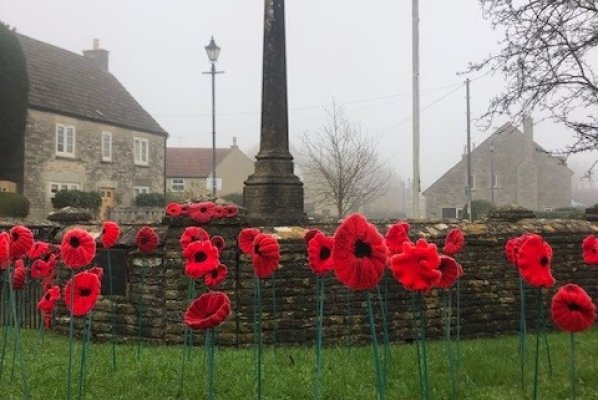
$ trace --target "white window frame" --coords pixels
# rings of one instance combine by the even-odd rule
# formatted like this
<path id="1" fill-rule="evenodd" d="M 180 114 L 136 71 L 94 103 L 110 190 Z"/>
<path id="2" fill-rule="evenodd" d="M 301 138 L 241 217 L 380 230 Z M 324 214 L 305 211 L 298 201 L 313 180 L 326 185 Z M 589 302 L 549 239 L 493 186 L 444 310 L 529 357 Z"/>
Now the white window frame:
<path id="1" fill-rule="evenodd" d="M 58 191 L 63 190 L 81 190 L 81 185 L 80 183 L 72 182 L 49 182 L 48 187 L 48 191 L 50 199 L 53 199 Z"/>
<path id="2" fill-rule="evenodd" d="M 145 194 L 150 193 L 150 188 L 146 186 L 135 186 L 134 189 L 134 197 L 138 197 L 136 196 L 140 194 Z"/>
<path id="3" fill-rule="evenodd" d="M 499 182 L 499 178 L 498 174 L 494 174 L 493 178 L 492 187 L 494 188 L 498 188 L 500 186 Z"/>
<path id="4" fill-rule="evenodd" d="M 107 131 L 103 131 L 101 134 L 101 158 L 103 162 L 112 162 L 112 133 Z"/>
<path id="5" fill-rule="evenodd" d="M 218 178 L 217 176 L 216 181 L 216 190 L 218 191 L 222 190 L 222 186 L 223 182 L 222 178 Z M 206 180 L 206 189 L 212 190 L 212 177 L 207 177 Z"/>
<path id="6" fill-rule="evenodd" d="M 185 179 L 183 178 L 172 178 L 171 181 L 171 191 L 174 192 L 184 192 L 185 190 Z"/>
<path id="7" fill-rule="evenodd" d="M 140 165 L 145 166 L 149 165 L 149 141 L 147 138 L 137 137 L 133 137 L 133 145 L 134 165 Z"/>
<path id="8" fill-rule="evenodd" d="M 71 125 L 61 124 L 56 124 L 55 137 L 55 153 L 57 156 L 73 158 L 75 157 L 76 143 L 76 132 L 75 127 Z M 69 130 L 71 133 L 71 151 L 68 151 L 69 144 L 68 141 L 68 136 Z M 62 138 L 62 150 L 59 149 L 59 145 L 61 136 Z"/>

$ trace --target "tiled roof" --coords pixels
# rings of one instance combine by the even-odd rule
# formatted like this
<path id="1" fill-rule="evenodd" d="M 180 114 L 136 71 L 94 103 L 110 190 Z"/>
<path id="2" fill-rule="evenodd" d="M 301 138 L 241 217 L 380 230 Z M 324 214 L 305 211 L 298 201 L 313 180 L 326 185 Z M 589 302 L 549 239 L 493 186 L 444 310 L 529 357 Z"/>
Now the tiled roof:
<path id="1" fill-rule="evenodd" d="M 168 178 L 178 177 L 183 178 L 204 178 L 209 176 L 212 171 L 212 148 L 167 148 L 166 155 L 166 163 L 165 176 Z M 217 165 L 231 152 L 232 148 L 216 148 L 216 163 Z"/>
<path id="2" fill-rule="evenodd" d="M 101 69 L 93 60 L 66 50 L 28 37 L 21 34 L 17 35 L 26 60 L 30 91 L 29 96 L 29 104 L 31 108 L 44 110 L 141 131 L 166 135 L 164 130 L 143 108 L 112 74 Z"/>

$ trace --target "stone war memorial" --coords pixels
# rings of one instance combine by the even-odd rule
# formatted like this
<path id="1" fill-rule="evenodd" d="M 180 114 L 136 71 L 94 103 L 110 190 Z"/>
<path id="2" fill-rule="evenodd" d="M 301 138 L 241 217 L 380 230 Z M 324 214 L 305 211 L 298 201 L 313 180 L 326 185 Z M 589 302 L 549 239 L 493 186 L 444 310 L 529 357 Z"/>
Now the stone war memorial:
<path id="1" fill-rule="evenodd" d="M 339 219 L 309 220 L 304 211 L 304 185 L 296 174 L 289 147 L 284 0 L 265 0 L 264 15 L 262 98 L 260 145 L 254 171 L 243 184 L 243 207 L 221 199 L 207 198 L 191 202 L 168 202 L 161 223 L 122 223 L 93 220 L 90 214 L 70 208 L 54 214 L 49 222 L 30 224 L 17 220 L 0 220 L 0 391 L 2 399 L 422 399 L 598 399 L 595 320 L 598 291 L 598 208 L 587 208 L 582 219 L 539 219 L 533 211 L 515 205 L 496 207 L 483 219 L 403 219 L 369 220 L 357 211 Z"/>

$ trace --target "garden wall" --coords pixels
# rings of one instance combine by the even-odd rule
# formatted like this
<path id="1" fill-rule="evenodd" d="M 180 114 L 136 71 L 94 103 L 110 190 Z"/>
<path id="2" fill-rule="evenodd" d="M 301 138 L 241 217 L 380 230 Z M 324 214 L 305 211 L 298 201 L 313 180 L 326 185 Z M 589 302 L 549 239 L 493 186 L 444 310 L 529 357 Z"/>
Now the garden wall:
<path id="1" fill-rule="evenodd" d="M 462 229 L 466 237 L 466 247 L 456 258 L 463 266 L 465 274 L 461 280 L 461 334 L 464 338 L 516 333 L 518 328 L 519 310 L 519 283 L 517 270 L 505 262 L 504 245 L 507 239 L 525 232 L 541 233 L 554 250 L 553 270 L 558 286 L 569 281 L 575 281 L 585 288 L 593 298 L 598 299 L 597 270 L 582 264 L 581 242 L 586 235 L 598 231 L 598 226 L 583 220 L 541 220 L 529 219 L 513 222 L 497 219 L 489 219 L 483 222 L 464 222 L 428 221 L 412 224 L 411 238 L 424 237 L 442 247 L 446 233 L 455 226 Z M 147 258 L 133 249 L 135 226 L 124 227 L 124 234 L 117 248 L 128 253 L 121 270 L 114 266 L 118 280 L 122 280 L 122 294 L 115 296 L 103 296 L 93 312 L 93 335 L 99 339 L 108 339 L 110 332 L 110 312 L 114 303 L 117 311 L 115 332 L 121 341 L 134 341 L 137 332 L 138 316 L 141 305 L 141 264 L 145 269 L 143 292 L 144 305 L 143 334 L 147 341 L 177 343 L 182 341 L 184 329 L 181 317 L 189 302 L 187 298 L 188 282 L 184 275 L 179 240 L 180 235 L 190 220 L 165 219 L 165 224 L 158 227 L 162 242 L 158 252 Z M 305 262 L 304 228 L 298 227 L 263 228 L 278 235 L 281 246 L 281 268 L 265 284 L 263 325 L 266 343 L 309 344 L 313 342 L 315 327 L 315 277 Z M 236 237 L 243 225 L 239 220 L 225 223 L 216 222 L 203 227 L 211 234 L 224 236 L 227 246 L 220 259 L 230 269 L 223 290 L 230 295 L 233 311 L 227 322 L 218 329 L 218 340 L 222 345 L 245 346 L 253 344 L 253 309 L 255 280 L 250 259 L 240 254 L 236 246 Z M 324 331 L 326 343 L 335 344 L 364 342 L 369 340 L 365 294 L 348 292 L 333 276 L 327 277 Z M 405 291 L 388 272 L 381 286 L 382 295 L 386 287 L 389 334 L 391 341 L 412 341 L 412 294 Z M 435 289 L 425 296 L 430 337 L 442 336 L 441 306 L 443 293 Z M 528 315 L 530 326 L 534 327 L 535 293 L 528 289 Z M 380 298 L 376 292 L 372 292 L 379 332 L 381 328 L 382 316 Z M 57 328 L 64 331 L 69 323 L 64 312 L 57 317 Z M 311 224 L 332 235 L 337 224 Z M 547 306 L 554 290 L 543 295 Z M 198 293 L 204 291 L 203 282 L 196 282 Z M 382 223 L 377 226 L 384 233 L 387 225 Z M 107 294 L 105 277 L 102 291 Z"/>

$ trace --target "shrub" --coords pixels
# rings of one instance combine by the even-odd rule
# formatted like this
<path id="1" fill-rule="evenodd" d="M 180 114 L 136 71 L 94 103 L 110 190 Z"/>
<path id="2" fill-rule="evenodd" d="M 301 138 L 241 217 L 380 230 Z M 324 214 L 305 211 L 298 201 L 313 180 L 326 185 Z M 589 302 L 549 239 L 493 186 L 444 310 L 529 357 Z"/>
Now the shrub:
<path id="1" fill-rule="evenodd" d="M 231 193 L 221 196 L 222 198 L 239 206 L 243 206 L 243 193 L 239 192 L 234 192 L 236 193 Z"/>
<path id="2" fill-rule="evenodd" d="M 473 219 L 485 218 L 488 214 L 494 207 L 488 200 L 472 200 L 472 209 Z M 469 218 L 467 211 L 467 206 L 465 205 L 463 209 L 464 211 L 464 218 Z"/>
<path id="3" fill-rule="evenodd" d="M 16 193 L 0 192 L 0 215 L 12 217 L 26 217 L 29 212 L 29 200 L 21 194 Z"/>
<path id="4" fill-rule="evenodd" d="M 135 197 L 135 205 L 141 207 L 164 207 L 166 204 L 166 198 L 164 194 L 160 193 L 141 193 Z"/>
<path id="5" fill-rule="evenodd" d="M 55 208 L 61 208 L 69 206 L 78 208 L 89 209 L 95 211 L 100 207 L 102 201 L 99 192 L 88 192 L 76 190 L 61 190 L 56 193 L 53 203 Z"/>
<path id="6" fill-rule="evenodd" d="M 544 211 L 536 212 L 537 218 L 552 219 L 583 219 L 585 209 L 573 207 L 563 207 L 561 208 L 557 208 L 551 211 Z"/>

